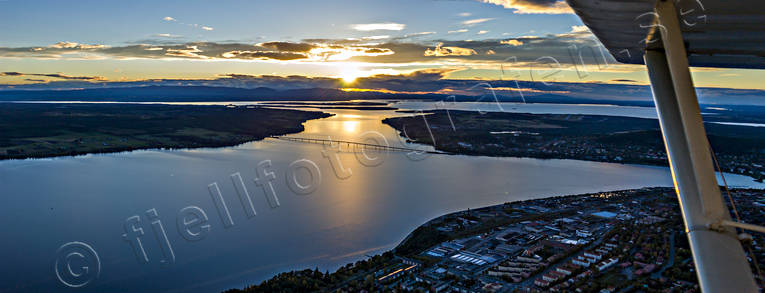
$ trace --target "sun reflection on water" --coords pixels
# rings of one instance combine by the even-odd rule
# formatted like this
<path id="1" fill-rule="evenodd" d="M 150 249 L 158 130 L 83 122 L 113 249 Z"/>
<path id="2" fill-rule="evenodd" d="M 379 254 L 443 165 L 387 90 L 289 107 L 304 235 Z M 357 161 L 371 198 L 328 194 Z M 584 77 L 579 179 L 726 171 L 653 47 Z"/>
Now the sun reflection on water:
<path id="1" fill-rule="evenodd" d="M 350 134 L 357 133 L 359 129 L 360 123 L 360 121 L 352 121 L 348 120 L 346 121 L 342 121 L 342 130 L 346 133 Z"/>

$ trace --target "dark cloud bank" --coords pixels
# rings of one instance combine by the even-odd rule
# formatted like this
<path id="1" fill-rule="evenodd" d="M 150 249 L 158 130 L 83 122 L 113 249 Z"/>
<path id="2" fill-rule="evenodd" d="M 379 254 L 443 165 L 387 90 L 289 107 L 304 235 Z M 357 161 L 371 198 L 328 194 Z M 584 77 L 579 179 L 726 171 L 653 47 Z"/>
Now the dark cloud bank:
<path id="1" fill-rule="evenodd" d="M 130 101 L 185 101 L 218 100 L 222 101 L 251 100 L 333 100 L 385 98 L 392 99 L 447 99 L 453 96 L 462 101 L 493 101 L 495 93 L 499 101 L 521 101 L 521 95 L 530 102 L 579 103 L 602 103 L 647 106 L 651 105 L 651 92 L 649 86 L 632 84 L 540 82 L 505 80 L 465 80 L 444 78 L 450 70 L 429 69 L 402 75 L 381 75 L 359 78 L 352 84 L 345 84 L 341 79 L 325 77 L 251 75 L 239 74 L 227 74 L 215 79 L 182 80 L 166 79 L 120 82 L 96 82 L 85 80 L 66 80 L 43 83 L 12 86 L 0 84 L 0 100 L 77 100 L 100 101 L 107 100 Z M 712 105 L 765 105 L 765 91 L 717 88 L 699 88 L 698 92 L 702 103 Z M 9 73 L 27 75 L 33 74 Z"/>

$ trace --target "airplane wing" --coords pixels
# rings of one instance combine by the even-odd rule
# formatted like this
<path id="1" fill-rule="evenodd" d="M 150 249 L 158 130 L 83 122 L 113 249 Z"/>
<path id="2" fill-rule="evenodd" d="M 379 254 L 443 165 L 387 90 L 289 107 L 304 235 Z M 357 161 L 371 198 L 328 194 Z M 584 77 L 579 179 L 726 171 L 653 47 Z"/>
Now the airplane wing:
<path id="1" fill-rule="evenodd" d="M 765 1 L 750 1 L 692 0 L 676 1 L 677 14 L 690 65 L 696 67 L 746 68 L 765 69 Z M 619 62 L 631 64 L 644 64 L 643 56 L 646 49 L 662 48 L 660 27 L 654 23 L 656 16 L 654 9 L 659 1 L 655 0 L 568 0 L 569 4 L 582 21 Z"/>

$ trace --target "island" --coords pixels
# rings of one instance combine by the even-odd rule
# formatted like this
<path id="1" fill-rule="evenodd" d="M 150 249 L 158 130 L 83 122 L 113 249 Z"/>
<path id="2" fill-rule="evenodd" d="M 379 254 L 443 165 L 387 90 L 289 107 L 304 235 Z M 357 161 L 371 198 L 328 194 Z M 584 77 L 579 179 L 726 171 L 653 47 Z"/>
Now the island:
<path id="1" fill-rule="evenodd" d="M 421 114 L 403 117 L 387 118 L 383 122 L 398 130 L 408 141 L 432 145 L 437 150 L 455 154 L 553 159 L 567 159 L 666 166 L 668 162 L 658 121 L 654 119 L 614 116 L 565 114 L 538 114 L 520 113 L 436 110 Z M 750 176 L 761 182 L 765 176 L 765 127 L 752 127 L 712 122 L 705 125 L 711 145 L 721 169 L 726 172 Z"/>
<path id="2" fill-rule="evenodd" d="M 691 254 L 674 188 L 662 187 L 647 188 L 564 196 L 513 202 L 447 214 L 431 220 L 417 228 L 393 250 L 348 264 L 332 272 L 310 269 L 282 273 L 260 284 L 240 289 L 230 289 L 227 293 L 250 292 L 562 292 L 664 292 L 700 292 Z M 753 223 L 763 223 L 765 219 L 761 209 L 765 204 L 765 189 L 732 189 L 730 193 L 742 218 Z M 758 243 L 765 241 L 765 234 L 753 233 L 753 241 L 743 243 L 749 255 L 757 261 L 751 263 L 753 273 L 757 264 L 765 262 L 765 250 Z"/>
<path id="3" fill-rule="evenodd" d="M 328 117 L 332 115 L 323 112 L 276 109 L 254 106 L 217 106 L 105 103 L 0 103 L 0 159 L 18 159 L 78 155 L 92 153 L 107 153 L 146 149 L 165 148 L 170 149 L 232 146 L 272 136 L 304 131 L 303 123 L 308 120 Z"/>

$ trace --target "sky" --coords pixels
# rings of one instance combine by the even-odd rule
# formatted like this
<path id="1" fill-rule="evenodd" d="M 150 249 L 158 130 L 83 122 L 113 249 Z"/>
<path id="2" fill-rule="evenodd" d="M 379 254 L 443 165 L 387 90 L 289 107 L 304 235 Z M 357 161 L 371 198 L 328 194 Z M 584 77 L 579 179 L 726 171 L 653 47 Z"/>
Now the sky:
<path id="1" fill-rule="evenodd" d="M 68 1 L 0 0 L 0 83 L 7 86 L 30 85 L 54 87 L 79 83 L 107 83 L 163 79 L 177 80 L 250 78 L 263 76 L 323 78 L 335 78 L 344 82 L 341 86 L 350 87 L 360 78 L 376 76 L 416 76 L 420 73 L 438 72 L 441 79 L 544 81 L 548 82 L 648 84 L 644 66 L 617 64 L 564 2 L 553 0 L 389 0 L 287 1 L 201 0 L 169 1 Z M 725 87 L 741 89 L 765 89 L 763 70 L 698 68 L 693 70 L 696 85 L 702 87 Z"/>

